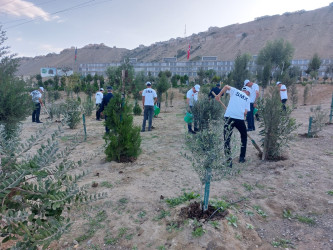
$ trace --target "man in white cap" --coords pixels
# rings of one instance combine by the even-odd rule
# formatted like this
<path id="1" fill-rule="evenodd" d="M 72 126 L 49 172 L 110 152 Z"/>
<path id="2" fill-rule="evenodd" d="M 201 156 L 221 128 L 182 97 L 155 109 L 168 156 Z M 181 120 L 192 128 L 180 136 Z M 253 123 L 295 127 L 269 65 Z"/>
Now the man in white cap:
<path id="1" fill-rule="evenodd" d="M 198 93 L 200 90 L 200 86 L 201 85 L 197 84 L 191 88 L 187 93 L 187 104 L 189 105 L 189 109 L 192 114 L 192 109 L 195 103 L 198 99 Z M 192 130 L 192 123 L 188 123 L 188 132 L 194 134 L 198 131 L 197 126 L 197 124 L 195 120 L 195 117 L 193 117 L 194 123 L 194 130 Z"/>
<path id="2" fill-rule="evenodd" d="M 101 89 L 96 93 L 95 97 L 96 101 L 96 120 L 100 121 L 101 120 L 100 117 L 100 112 L 101 114 L 100 108 L 103 98 L 103 93 L 104 89 L 103 88 L 99 88 Z"/>
<path id="3" fill-rule="evenodd" d="M 285 104 L 287 101 L 288 97 L 287 93 L 287 89 L 285 85 L 278 81 L 277 83 L 276 83 L 280 91 L 280 96 L 282 104 L 284 110 L 286 110 L 286 108 Z"/>
<path id="4" fill-rule="evenodd" d="M 42 123 L 39 118 L 40 116 L 41 105 L 42 106 L 44 106 L 42 99 L 42 93 L 44 92 L 44 88 L 43 87 L 39 87 L 39 89 L 37 90 L 32 91 L 30 94 L 32 96 L 32 100 L 35 105 L 35 108 L 32 114 L 32 122 L 41 123 Z"/>
<path id="5" fill-rule="evenodd" d="M 142 91 L 142 102 L 144 111 L 144 115 L 143 120 L 141 132 L 145 132 L 146 122 L 148 119 L 148 131 L 151 131 L 152 127 L 152 121 L 154 113 L 154 105 L 156 104 L 157 100 L 157 95 L 155 90 L 151 88 L 151 82 L 147 82 L 146 84 L 147 88 Z"/>
<path id="6" fill-rule="evenodd" d="M 250 97 L 249 97 L 251 89 L 245 85 L 241 91 L 233 87 L 226 85 L 222 90 L 216 97 L 216 100 L 219 100 L 223 93 L 230 93 L 230 99 L 224 116 L 225 120 L 224 131 L 224 152 L 227 159 L 227 163 L 229 167 L 232 167 L 232 161 L 230 145 L 230 140 L 232 135 L 232 131 L 235 126 L 240 133 L 241 139 L 241 146 L 239 162 L 244 164 L 245 160 L 247 141 L 247 131 L 244 119 L 247 113 L 250 109 Z"/>

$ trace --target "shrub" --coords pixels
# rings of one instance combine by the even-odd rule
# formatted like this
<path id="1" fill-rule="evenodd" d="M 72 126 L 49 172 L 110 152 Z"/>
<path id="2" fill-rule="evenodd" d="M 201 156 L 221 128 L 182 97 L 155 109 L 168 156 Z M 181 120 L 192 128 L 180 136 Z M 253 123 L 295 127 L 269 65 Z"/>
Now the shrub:
<path id="1" fill-rule="evenodd" d="M 79 189 L 76 182 L 85 174 L 78 176 L 72 176 L 68 174 L 69 171 L 78 167 L 82 164 L 82 161 L 77 162 L 73 162 L 67 159 L 75 145 L 60 152 L 57 141 L 60 134 L 60 130 L 48 135 L 44 129 L 21 144 L 14 140 L 4 140 L 4 131 L 2 126 L 0 126 L 0 150 L 3 155 L 3 166 L 7 169 L 6 174 L 0 174 L 0 201 L 2 205 L 0 210 L 1 226 L 1 233 L 4 238 L 2 242 L 14 240 L 10 244 L 16 249 L 41 249 L 41 245 L 45 250 L 53 240 L 58 240 L 61 236 L 71 225 L 70 218 L 67 213 L 75 204 L 81 200 L 86 198 L 84 189 Z M 37 152 L 32 156 L 27 155 L 32 147 L 35 146 L 41 137 L 48 137 L 46 145 L 42 145 Z M 55 163 L 60 159 L 60 163 Z"/>
<path id="2" fill-rule="evenodd" d="M 291 95 L 290 93 L 291 97 L 290 98 L 292 102 L 292 109 L 295 109 L 297 107 L 298 99 L 298 93 L 296 84 L 292 84 L 291 87 Z"/>
<path id="3" fill-rule="evenodd" d="M 133 110 L 133 114 L 137 116 L 141 115 L 142 111 L 142 110 L 139 104 L 136 102 L 134 107 Z"/>
<path id="4" fill-rule="evenodd" d="M 316 108 L 311 107 L 310 111 L 312 112 L 311 117 L 313 118 L 312 121 L 311 130 L 310 128 L 308 136 L 313 137 L 317 137 L 319 132 L 321 131 L 325 124 L 325 119 L 327 116 L 327 115 L 321 108 L 321 106 L 314 107 Z"/>
<path id="5" fill-rule="evenodd" d="M 214 100 L 209 100 L 209 99 L 206 94 L 206 96 L 197 101 L 194 105 L 192 109 L 192 113 L 194 118 L 198 125 L 197 127 L 199 130 L 204 129 L 208 127 L 209 122 L 213 120 L 216 121 L 221 119 L 224 113 L 224 109 L 221 106 L 221 104 Z"/>
<path id="6" fill-rule="evenodd" d="M 72 129 L 76 128 L 79 123 L 81 119 L 81 113 L 79 110 L 80 103 L 79 102 L 72 99 L 67 99 L 66 102 L 64 114 L 64 118 L 65 124 L 66 124 Z"/>
<path id="7" fill-rule="evenodd" d="M 82 107 L 82 113 L 83 113 L 88 116 L 91 116 L 94 109 L 95 109 L 95 105 L 93 101 L 92 102 L 91 98 L 86 98 L 85 102 L 83 102 Z"/>
<path id="8" fill-rule="evenodd" d="M 291 111 L 288 107 L 284 111 L 280 99 L 280 95 L 279 91 L 277 87 L 271 87 L 269 91 L 268 95 L 259 102 L 259 111 L 261 115 L 260 124 L 261 129 L 260 134 L 262 137 L 261 141 L 263 145 L 263 160 L 279 160 L 282 156 L 282 149 L 288 147 L 288 143 L 292 138 L 291 133 L 297 129 L 296 120 L 290 117 Z"/>
<path id="9" fill-rule="evenodd" d="M 105 134 L 104 138 L 106 142 L 106 147 L 105 152 L 108 161 L 117 160 L 115 161 L 121 162 L 132 161 L 137 158 L 141 151 L 140 148 L 141 142 L 140 131 L 140 127 L 133 125 L 133 117 L 131 114 L 131 108 L 126 100 L 122 100 L 120 94 L 115 94 L 106 107 L 105 114 L 107 115 L 106 126 L 110 128 L 110 132 Z"/>
<path id="10" fill-rule="evenodd" d="M 308 104 L 307 103 L 309 93 L 310 89 L 310 85 L 307 84 L 304 89 L 303 96 L 304 105 Z"/>

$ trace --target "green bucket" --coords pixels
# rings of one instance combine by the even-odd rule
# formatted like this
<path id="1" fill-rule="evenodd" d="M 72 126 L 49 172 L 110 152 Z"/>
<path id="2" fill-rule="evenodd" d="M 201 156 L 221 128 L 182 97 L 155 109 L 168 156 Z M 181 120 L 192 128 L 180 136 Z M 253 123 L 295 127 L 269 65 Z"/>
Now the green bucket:
<path id="1" fill-rule="evenodd" d="M 253 112 L 254 116 L 258 111 L 258 109 L 256 108 L 254 108 Z"/>
<path id="2" fill-rule="evenodd" d="M 184 118 L 184 121 L 187 123 L 192 123 L 193 119 L 193 115 L 191 113 L 187 112 Z"/>
<path id="3" fill-rule="evenodd" d="M 154 108 L 154 116 L 157 116 L 160 112 L 160 108 L 159 107 L 155 105 Z"/>

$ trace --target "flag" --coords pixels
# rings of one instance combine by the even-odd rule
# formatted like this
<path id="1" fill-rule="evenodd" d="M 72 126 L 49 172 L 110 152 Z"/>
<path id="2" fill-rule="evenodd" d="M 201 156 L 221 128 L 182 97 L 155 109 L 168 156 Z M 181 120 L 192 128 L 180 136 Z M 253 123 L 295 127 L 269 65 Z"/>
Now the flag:
<path id="1" fill-rule="evenodd" d="M 190 56 L 190 47 L 191 49 L 190 43 L 187 51 L 187 60 L 189 60 Z"/>
<path id="2" fill-rule="evenodd" d="M 75 53 L 75 60 L 76 62 L 77 54 L 77 48 L 76 46 Z"/>

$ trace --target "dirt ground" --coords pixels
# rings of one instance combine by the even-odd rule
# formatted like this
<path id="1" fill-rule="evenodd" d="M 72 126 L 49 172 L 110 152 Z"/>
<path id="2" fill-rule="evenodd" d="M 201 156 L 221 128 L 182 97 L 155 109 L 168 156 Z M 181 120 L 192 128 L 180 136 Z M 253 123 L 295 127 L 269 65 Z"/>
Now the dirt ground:
<path id="1" fill-rule="evenodd" d="M 289 148 L 285 148 L 286 160 L 274 162 L 261 161 L 256 154 L 256 150 L 249 141 L 247 147 L 246 163 L 240 165 L 236 157 L 233 164 L 241 169 L 238 175 L 211 183 L 211 199 L 224 200 L 233 204 L 228 210 L 227 216 L 214 222 L 186 220 L 180 216 L 181 209 L 189 205 L 189 201 L 171 208 L 165 201 L 168 198 L 175 198 L 191 192 L 202 195 L 203 190 L 198 176 L 190 164 L 180 153 L 184 151 L 184 136 L 186 132 L 186 125 L 184 121 L 185 105 L 183 97 L 176 89 L 172 107 L 164 108 L 164 102 L 160 115 L 153 121 L 154 131 L 142 133 L 142 153 L 134 163 L 109 162 L 105 160 L 103 135 L 104 131 L 103 123 L 95 120 L 94 114 L 86 119 L 87 127 L 87 140 L 80 143 L 70 157 L 75 160 L 84 159 L 88 160 L 80 170 L 88 170 L 89 174 L 79 183 L 80 187 L 86 185 L 90 193 L 106 192 L 108 197 L 73 210 L 70 215 L 73 222 L 70 232 L 64 234 L 60 241 L 53 244 L 51 248 L 58 249 L 215 249 L 273 249 L 274 247 L 304 249 L 333 249 L 333 197 L 327 193 L 333 190 L 333 125 L 326 125 L 316 139 L 299 136 L 307 132 L 310 108 L 320 104 L 327 113 L 327 122 L 332 97 L 333 85 L 318 85 L 312 89 L 307 105 L 303 105 L 303 87 L 299 85 L 299 104 L 292 114 L 301 125 L 295 133 Z M 61 145 L 66 145 L 73 134 L 78 133 L 82 136 L 83 124 L 74 130 L 65 127 Z M 30 123 L 30 116 L 24 123 L 24 136 L 28 136 L 36 131 L 42 124 Z M 203 224 L 204 233 L 200 236 L 193 233 L 199 222 Z M 233 215 L 237 217 L 236 227 L 229 224 L 227 218 Z M 249 133 L 259 143 L 259 129 Z M 142 116 L 135 116 L 134 121 L 139 127 L 142 122 Z M 52 130 L 59 124 L 54 122 L 47 125 L 48 129 Z M 97 187 L 92 187 L 93 182 L 98 183 Z M 46 122 L 46 113 L 41 117 Z M 236 137 L 240 136 L 235 132 Z"/>

